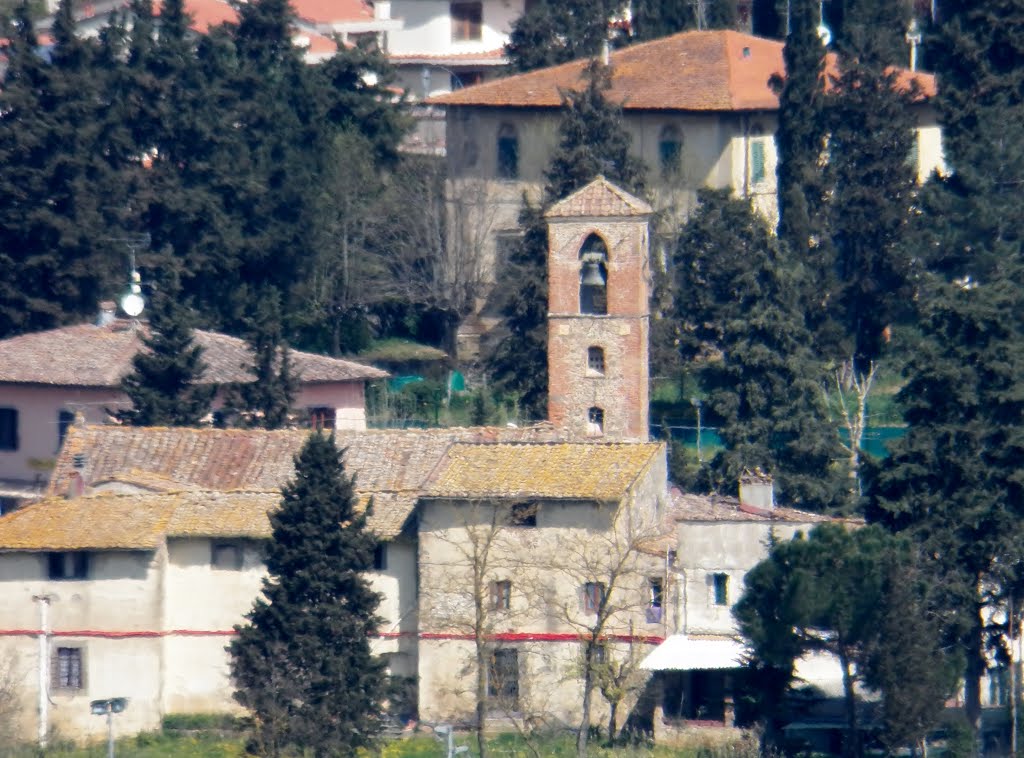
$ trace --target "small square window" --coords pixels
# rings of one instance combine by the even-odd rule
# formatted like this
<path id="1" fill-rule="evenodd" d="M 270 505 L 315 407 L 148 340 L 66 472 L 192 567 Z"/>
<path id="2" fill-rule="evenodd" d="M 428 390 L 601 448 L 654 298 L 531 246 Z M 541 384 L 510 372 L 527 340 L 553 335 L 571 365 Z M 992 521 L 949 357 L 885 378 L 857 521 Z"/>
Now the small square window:
<path id="1" fill-rule="evenodd" d="M 603 409 L 597 407 L 593 407 L 588 410 L 586 436 L 597 437 L 604 435 L 604 413 Z"/>
<path id="2" fill-rule="evenodd" d="M 512 505 L 509 517 L 509 525 L 519 527 L 537 527 L 537 513 L 539 509 L 538 503 L 530 503 L 517 503 Z"/>
<path id="3" fill-rule="evenodd" d="M 334 408 L 322 406 L 308 408 L 309 420 L 310 428 L 320 430 L 335 429 L 336 412 Z"/>
<path id="4" fill-rule="evenodd" d="M 482 39 L 482 2 L 451 2 L 450 7 L 452 41 L 477 41 Z"/>
<path id="5" fill-rule="evenodd" d="M 240 545 L 228 543 L 215 543 L 212 547 L 211 566 L 216 569 L 237 570 L 241 569 L 243 564 L 243 552 Z"/>
<path id="6" fill-rule="evenodd" d="M 713 575 L 714 604 L 718 606 L 725 606 L 729 604 L 728 593 L 729 575 L 722 573 L 718 573 Z"/>
<path id="7" fill-rule="evenodd" d="M 13 451 L 18 450 L 19 446 L 18 410 L 14 408 L 0 408 L 0 450 L 6 450 Z"/>
<path id="8" fill-rule="evenodd" d="M 587 352 L 587 368 L 588 374 L 603 376 L 605 372 L 605 356 L 603 348 L 595 346 L 590 346 Z"/>
<path id="9" fill-rule="evenodd" d="M 88 578 L 89 568 L 89 552 L 53 552 L 48 554 L 48 574 L 50 580 L 80 580 Z"/>
<path id="10" fill-rule="evenodd" d="M 378 543 L 374 551 L 373 562 L 373 569 L 377 571 L 382 571 L 387 569 L 387 547 L 386 543 Z"/>
<path id="11" fill-rule="evenodd" d="M 51 659 L 51 683 L 54 690 L 70 690 L 75 691 L 84 689 L 85 683 L 83 660 L 83 649 L 78 647 L 57 647 Z"/>
<path id="12" fill-rule="evenodd" d="M 511 600 L 511 581 L 507 580 L 499 580 L 490 583 L 490 606 L 492 611 L 506 611 L 510 610 Z"/>
<path id="13" fill-rule="evenodd" d="M 593 614 L 598 613 L 605 598 L 605 584 L 598 582 L 588 582 L 583 585 L 582 592 L 582 605 L 584 613 Z"/>

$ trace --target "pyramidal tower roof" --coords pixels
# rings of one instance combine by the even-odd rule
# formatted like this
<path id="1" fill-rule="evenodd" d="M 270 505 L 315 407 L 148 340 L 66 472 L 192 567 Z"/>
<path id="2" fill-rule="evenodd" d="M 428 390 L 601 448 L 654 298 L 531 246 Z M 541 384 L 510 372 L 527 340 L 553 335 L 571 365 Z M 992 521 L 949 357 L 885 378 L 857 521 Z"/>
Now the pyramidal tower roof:
<path id="1" fill-rule="evenodd" d="M 608 181 L 604 176 L 600 176 L 553 205 L 545 214 L 546 218 L 617 217 L 646 216 L 653 213 L 653 209 L 647 203 Z"/>

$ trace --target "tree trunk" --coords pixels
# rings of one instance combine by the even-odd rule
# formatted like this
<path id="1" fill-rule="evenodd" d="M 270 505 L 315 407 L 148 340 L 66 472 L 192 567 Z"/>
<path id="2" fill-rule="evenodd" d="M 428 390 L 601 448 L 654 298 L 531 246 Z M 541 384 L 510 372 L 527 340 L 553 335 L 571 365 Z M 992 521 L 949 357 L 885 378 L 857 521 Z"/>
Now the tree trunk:
<path id="1" fill-rule="evenodd" d="M 618 701 L 610 702 L 610 712 L 608 726 L 608 735 L 607 740 L 609 747 L 613 746 L 615 741 L 617 724 L 617 717 Z"/>
<path id="2" fill-rule="evenodd" d="M 976 737 L 980 729 L 981 721 L 981 680 L 987 668 L 984 650 L 983 624 L 980 606 L 975 612 L 972 627 L 969 633 L 965 679 L 965 714 Z"/>
<path id="3" fill-rule="evenodd" d="M 486 758 L 486 744 L 485 727 L 487 712 L 487 678 L 486 674 L 487 668 L 486 652 L 481 634 L 477 634 L 476 656 L 477 660 L 476 689 L 476 739 L 479 758 Z"/>
<path id="4" fill-rule="evenodd" d="M 577 737 L 577 758 L 586 758 L 588 754 L 588 743 L 590 727 L 590 716 L 593 685 L 593 652 L 595 643 L 593 639 L 585 643 L 585 649 L 583 679 L 583 691 L 580 726 Z"/>
<path id="5" fill-rule="evenodd" d="M 847 736 L 844 742 L 844 753 L 847 758 L 860 758 L 861 754 L 860 741 L 856 710 L 856 698 L 850 660 L 847 650 L 840 648 L 839 655 L 843 676 L 843 684 L 847 722 Z"/>

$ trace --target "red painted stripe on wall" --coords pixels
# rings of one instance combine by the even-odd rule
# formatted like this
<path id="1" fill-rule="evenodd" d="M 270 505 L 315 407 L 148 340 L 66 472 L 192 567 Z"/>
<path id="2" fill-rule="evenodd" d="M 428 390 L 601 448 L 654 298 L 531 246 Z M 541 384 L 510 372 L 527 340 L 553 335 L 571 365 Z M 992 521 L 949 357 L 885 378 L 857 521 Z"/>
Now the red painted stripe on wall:
<path id="1" fill-rule="evenodd" d="M 180 629 L 164 631 L 114 631 L 92 630 L 54 630 L 49 633 L 53 637 L 79 637 L 112 639 L 155 638 L 178 636 L 205 637 L 222 637 L 235 635 L 234 630 L 196 630 Z M 577 642 L 584 638 L 579 634 L 569 633 L 544 633 L 509 632 L 487 635 L 488 641 L 517 642 Z M 420 640 L 441 641 L 472 641 L 475 635 L 463 633 L 435 632 L 423 632 L 418 635 L 412 632 L 381 632 L 374 636 L 381 639 L 393 639 L 418 636 Z M 647 635 L 617 635 L 606 635 L 604 639 L 626 643 L 639 643 L 657 645 L 664 641 L 664 637 Z M 0 637 L 19 636 L 40 636 L 42 630 L 22 629 L 0 630 Z"/>

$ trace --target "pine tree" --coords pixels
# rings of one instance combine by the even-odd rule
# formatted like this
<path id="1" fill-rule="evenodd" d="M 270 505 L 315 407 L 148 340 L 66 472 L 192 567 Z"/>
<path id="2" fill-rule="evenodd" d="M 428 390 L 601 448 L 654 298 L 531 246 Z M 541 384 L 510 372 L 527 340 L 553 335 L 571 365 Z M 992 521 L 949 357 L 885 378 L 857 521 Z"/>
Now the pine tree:
<path id="1" fill-rule="evenodd" d="M 674 268 L 677 273 L 675 308 L 683 359 L 691 366 L 707 396 L 706 405 L 725 445 L 704 474 L 703 488 L 733 492 L 743 471 L 758 467 L 773 475 L 787 504 L 818 511 L 841 505 L 841 477 L 836 463 L 839 453 L 837 433 L 829 421 L 821 390 L 822 364 L 810 351 L 810 339 L 798 295 L 804 286 L 795 267 L 762 219 L 755 214 L 748 201 L 730 198 L 727 191 L 701 191 L 698 208 L 681 232 Z"/>
<path id="2" fill-rule="evenodd" d="M 592 61 L 585 71 L 585 86 L 580 90 L 567 92 L 563 95 L 562 116 L 559 126 L 560 141 L 546 172 L 546 196 L 549 203 L 555 202 L 587 184 L 599 175 L 604 175 L 608 180 L 637 195 L 643 194 L 645 166 L 629 152 L 631 140 L 622 123 L 622 108 L 608 100 L 606 94 L 611 88 L 613 70 L 598 61 Z"/>
<path id="3" fill-rule="evenodd" d="M 263 584 L 263 596 L 255 601 L 244 625 L 235 627 L 238 636 L 229 646 L 236 701 L 254 713 L 257 746 L 261 754 L 276 755 L 291 748 L 318 756 L 354 754 L 357 748 L 372 746 L 380 730 L 385 683 L 384 663 L 370 652 L 370 640 L 382 621 L 376 615 L 381 596 L 372 591 L 363 573 L 371 568 L 377 539 L 366 529 L 367 513 L 357 510 L 352 478 L 346 474 L 334 438 L 313 433 L 295 459 L 295 478 L 283 488 L 281 509 L 270 516 L 274 534 L 266 552 L 267 577 Z"/>
<path id="4" fill-rule="evenodd" d="M 193 343 L 192 322 L 194 316 L 190 308 L 179 300 L 181 292 L 172 279 L 167 290 L 158 290 L 152 299 L 148 335 L 142 339 L 144 348 L 133 357 L 133 371 L 122 380 L 122 389 L 132 402 L 132 409 L 117 413 L 120 421 L 137 426 L 197 426 L 209 412 L 215 390 L 214 386 L 198 384 L 205 368 L 201 357 L 203 349 Z"/>
<path id="5" fill-rule="evenodd" d="M 918 296 L 924 342 L 913 356 L 899 397 L 909 431 L 869 486 L 870 516 L 917 539 L 932 576 L 944 588 L 943 607 L 966 663 L 965 686 L 966 713 L 975 730 L 980 726 L 982 677 L 997 630 L 987 620 L 991 608 L 999 605 L 1019 578 L 1020 524 L 1024 506 L 1015 460 L 1021 453 L 1021 372 L 1024 355 L 1024 323 L 1021 319 L 1022 247 L 1020 204 L 1013 197 L 1024 178 L 1024 101 L 1017 55 L 1024 47 L 1024 4 L 1014 0 L 987 3 L 950 2 L 943 7 L 944 22 L 931 53 L 941 82 L 937 102 L 944 133 L 945 156 L 954 173 L 927 186 L 919 205 L 917 246 L 938 283 L 922 277 Z"/>
<path id="6" fill-rule="evenodd" d="M 1024 301 L 1019 277 L 1011 280 L 984 283 L 974 288 L 946 284 L 929 293 L 921 327 L 926 339 L 911 358 L 907 382 L 897 397 L 903 406 L 907 432 L 869 484 L 870 517 L 914 537 L 929 560 L 927 567 L 936 584 L 943 588 L 946 615 L 954 622 L 954 632 L 966 660 L 965 690 L 968 717 L 977 727 L 980 716 L 980 679 L 987 666 L 986 652 L 999 632 L 986 621 L 987 608 L 1001 603 L 1019 568 L 1019 546 L 1024 535 L 1024 495 L 1019 482 L 1019 458 L 1024 452 L 1024 404 L 1021 378 L 1024 374 Z"/>

